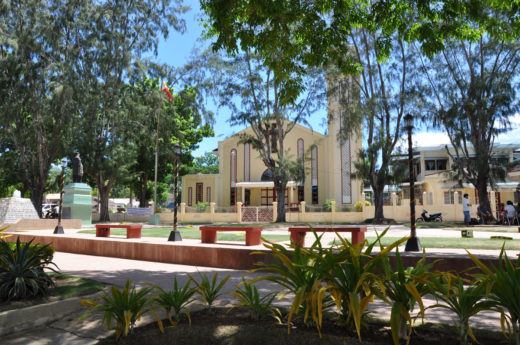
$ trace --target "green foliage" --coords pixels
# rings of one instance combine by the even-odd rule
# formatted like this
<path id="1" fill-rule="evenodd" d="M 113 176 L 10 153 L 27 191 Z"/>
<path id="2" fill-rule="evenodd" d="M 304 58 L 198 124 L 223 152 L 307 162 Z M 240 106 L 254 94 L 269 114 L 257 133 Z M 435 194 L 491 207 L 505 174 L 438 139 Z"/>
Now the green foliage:
<path id="1" fill-rule="evenodd" d="M 196 204 L 196 208 L 197 212 L 204 212 L 209 205 L 209 203 L 207 202 L 199 202 Z"/>
<path id="2" fill-rule="evenodd" d="M 49 245 L 32 245 L 32 241 L 21 244 L 19 237 L 13 246 L 4 241 L 0 241 L 0 300 L 15 300 L 32 298 L 42 296 L 48 293 L 48 288 L 54 285 L 51 278 L 43 269 L 55 270 L 52 266 L 56 266 L 52 261 L 52 255 L 53 251 L 48 249 Z"/>
<path id="3" fill-rule="evenodd" d="M 330 304 L 326 303 L 326 296 L 327 288 L 322 286 L 321 281 L 324 268 L 321 264 L 320 258 L 322 257 L 323 251 L 320 241 L 321 237 L 314 233 L 316 239 L 310 248 L 303 248 L 299 246 L 294 246 L 288 249 L 285 245 L 277 244 L 264 240 L 264 246 L 271 251 L 267 254 L 275 259 L 272 263 L 258 262 L 259 268 L 251 271 L 266 271 L 272 274 L 262 276 L 249 281 L 251 284 L 261 280 L 267 280 L 278 284 L 282 288 L 280 296 L 282 297 L 290 293 L 294 294 L 294 298 L 292 302 L 287 321 L 289 332 L 292 317 L 297 314 L 303 309 L 304 315 L 304 322 L 307 322 L 309 315 L 316 324 L 318 331 L 321 335 L 322 316 L 323 310 L 329 308 Z"/>
<path id="4" fill-rule="evenodd" d="M 503 246 L 499 256 L 499 264 L 496 266 L 491 263 L 489 268 L 484 263 L 468 252 L 469 256 L 477 266 L 483 273 L 474 275 L 480 283 L 485 285 L 488 298 L 495 303 L 500 309 L 502 315 L 501 320 L 502 331 L 509 337 L 512 343 L 519 345 L 520 343 L 519 325 L 520 317 L 520 299 L 517 297 L 520 296 L 520 260 L 516 260 L 515 264 L 510 260 L 505 252 Z"/>
<path id="5" fill-rule="evenodd" d="M 411 313 L 417 303 L 420 308 L 419 314 L 424 318 L 424 306 L 421 297 L 430 292 L 428 284 L 429 272 L 434 263 L 426 264 L 425 252 L 423 258 L 413 267 L 404 268 L 398 248 L 396 248 L 396 257 L 397 271 L 393 270 L 388 259 L 382 261 L 384 270 L 384 277 L 381 281 L 383 288 L 378 296 L 391 306 L 391 316 L 390 321 L 391 325 L 392 337 L 395 345 L 399 345 L 399 339 L 406 339 L 409 345 L 412 330 L 412 320 Z M 404 331 L 408 328 L 408 332 Z"/>
<path id="6" fill-rule="evenodd" d="M 159 286 L 154 287 L 157 293 L 155 299 L 155 303 L 166 310 L 166 314 L 171 324 L 173 325 L 180 321 L 181 314 L 186 315 L 190 323 L 191 323 L 189 310 L 187 306 L 193 301 L 193 296 L 195 292 L 190 286 L 191 281 L 188 281 L 183 287 L 179 287 L 175 276 L 173 289 L 171 291 L 167 291 Z"/>
<path id="7" fill-rule="evenodd" d="M 194 174 L 198 173 L 207 174 L 215 174 L 219 173 L 219 157 L 211 152 L 205 152 L 203 156 L 197 157 L 194 158 L 194 162 L 189 166 L 185 167 L 186 171 L 183 172 L 183 174 Z"/>
<path id="8" fill-rule="evenodd" d="M 52 261 L 54 253 L 55 253 L 55 249 L 49 245 L 35 244 L 31 244 L 22 242 L 20 245 L 21 248 L 25 247 L 26 245 L 30 245 L 34 247 L 41 248 L 42 252 L 43 253 L 41 254 L 46 256 Z M 17 250 L 17 243 L 13 242 L 6 242 L 13 252 Z"/>
<path id="9" fill-rule="evenodd" d="M 495 309 L 496 302 L 486 299 L 486 285 L 481 282 L 468 282 L 472 285 L 464 286 L 465 282 L 460 276 L 445 272 L 441 272 L 432 276 L 427 283 L 430 287 L 430 289 L 436 298 L 445 303 L 438 303 L 427 308 L 444 308 L 450 310 L 456 314 L 459 320 L 454 324 L 459 330 L 460 345 L 465 345 L 469 343 L 468 335 L 475 343 L 479 343 L 472 332 L 469 322 L 470 317 L 481 311 Z"/>
<path id="10" fill-rule="evenodd" d="M 331 212 L 332 210 L 332 202 L 336 200 L 333 199 L 326 199 L 323 205 L 328 212 Z M 338 209 L 336 205 L 335 204 L 334 210 L 337 211 Z"/>
<path id="11" fill-rule="evenodd" d="M 111 286 L 110 291 L 105 293 L 100 300 L 88 299 L 81 300 L 81 303 L 90 309 L 87 313 L 80 317 L 78 321 L 84 318 L 93 312 L 103 312 L 103 322 L 108 330 L 115 330 L 116 336 L 116 341 L 122 336 L 127 336 L 132 333 L 136 323 L 145 312 L 151 312 L 157 320 L 160 330 L 164 333 L 163 325 L 161 320 L 157 315 L 151 305 L 151 301 L 148 297 L 151 288 L 144 288 L 138 291 L 131 281 L 127 280 L 124 289 L 120 290 L 114 286 Z"/>
<path id="12" fill-rule="evenodd" d="M 278 293 L 273 292 L 260 297 L 260 293 L 255 285 L 248 282 L 243 279 L 243 281 L 240 285 L 244 288 L 237 288 L 232 294 L 238 298 L 239 305 L 245 307 L 249 309 L 253 318 L 258 319 L 265 319 L 267 315 L 275 313 L 272 304 L 272 303 Z"/>
<path id="13" fill-rule="evenodd" d="M 193 276 L 189 275 L 191 281 L 195 284 L 194 291 L 198 293 L 201 296 L 203 304 L 206 308 L 211 309 L 215 301 L 218 297 L 222 295 L 221 291 L 227 281 L 229 280 L 230 276 L 227 276 L 217 284 L 218 274 L 216 271 L 211 280 L 208 277 L 204 272 L 199 272 L 200 282 L 196 280 Z"/>

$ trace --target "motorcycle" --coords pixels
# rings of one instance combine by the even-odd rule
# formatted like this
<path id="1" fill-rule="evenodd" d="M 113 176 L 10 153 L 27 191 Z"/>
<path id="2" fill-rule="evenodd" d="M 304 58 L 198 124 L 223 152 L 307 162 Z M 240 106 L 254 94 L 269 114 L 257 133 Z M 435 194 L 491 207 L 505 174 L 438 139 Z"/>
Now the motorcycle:
<path id="1" fill-rule="evenodd" d="M 428 214 L 428 210 L 427 212 L 424 208 L 423 210 L 420 217 L 416 219 L 416 223 L 421 222 L 441 222 L 443 221 L 442 217 L 442 213 L 438 213 Z"/>

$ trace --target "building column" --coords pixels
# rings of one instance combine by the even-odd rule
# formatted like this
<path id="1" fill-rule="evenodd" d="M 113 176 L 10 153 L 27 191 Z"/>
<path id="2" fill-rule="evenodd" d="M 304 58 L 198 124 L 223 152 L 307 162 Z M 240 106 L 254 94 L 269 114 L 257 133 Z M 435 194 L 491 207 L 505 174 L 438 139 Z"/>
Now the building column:
<path id="1" fill-rule="evenodd" d="M 336 202 L 337 201 L 333 200 L 331 202 L 331 215 L 330 219 L 331 223 L 334 223 L 336 211 Z"/>
<path id="2" fill-rule="evenodd" d="M 289 207 L 291 207 L 291 205 L 293 202 L 293 188 L 295 187 L 290 187 L 289 190 Z"/>
<path id="3" fill-rule="evenodd" d="M 211 223 L 214 223 L 215 211 L 215 207 L 216 203 L 214 202 L 210 202 L 210 217 Z"/>
<path id="4" fill-rule="evenodd" d="M 275 201 L 272 203 L 273 207 L 273 220 L 274 222 L 277 218 L 277 204 L 279 204 Z"/>
<path id="5" fill-rule="evenodd" d="M 241 202 L 244 203 L 245 203 L 245 189 L 243 186 L 241 189 Z"/>
<path id="6" fill-rule="evenodd" d="M 240 223 L 242 223 L 242 202 L 237 202 L 236 205 L 237 222 Z"/>

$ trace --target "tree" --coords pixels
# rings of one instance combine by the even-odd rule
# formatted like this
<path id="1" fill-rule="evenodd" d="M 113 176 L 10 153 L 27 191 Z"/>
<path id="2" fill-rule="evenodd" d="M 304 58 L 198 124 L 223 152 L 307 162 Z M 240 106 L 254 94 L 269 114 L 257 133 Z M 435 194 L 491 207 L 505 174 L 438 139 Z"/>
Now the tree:
<path id="1" fill-rule="evenodd" d="M 186 166 L 183 174 L 194 174 L 198 173 L 207 174 L 219 174 L 219 157 L 211 152 L 205 152 L 203 156 L 195 157 L 193 162 L 191 166 Z"/>
<path id="2" fill-rule="evenodd" d="M 454 163 L 455 179 L 461 183 L 466 181 L 474 185 L 478 193 L 479 199 L 489 208 L 489 202 L 487 189 L 489 185 L 505 177 L 505 167 L 493 161 L 492 154 L 496 137 L 510 128 L 510 118 L 520 109 L 516 95 L 518 66 L 520 62 L 520 43 L 507 41 L 494 39 L 486 33 L 482 33 L 476 42 L 450 39 L 446 44 L 446 50 L 436 56 L 430 61 L 424 63 L 425 83 L 424 88 L 428 93 L 426 113 L 433 114 L 433 125 L 447 132 L 453 151 L 446 149 Z"/>
<path id="3" fill-rule="evenodd" d="M 414 87 L 415 82 L 414 73 L 415 61 L 414 57 L 415 51 L 397 34 L 393 36 L 393 45 L 390 52 L 389 58 L 383 61 L 379 58 L 381 54 L 376 44 L 380 36 L 378 32 L 370 32 L 363 28 L 352 31 L 350 43 L 355 60 L 359 61 L 361 69 L 358 77 L 353 79 L 360 92 L 359 109 L 351 112 L 346 120 L 351 124 L 342 127 L 357 129 L 357 126 L 352 126 L 361 116 L 365 138 L 365 144 L 359 154 L 359 161 L 354 163 L 357 175 L 366 180 L 373 190 L 373 200 L 375 208 L 374 223 L 379 223 L 384 220 L 383 205 L 383 195 L 385 186 L 398 180 L 400 176 L 395 176 L 395 171 L 392 167 L 392 155 L 401 137 L 402 118 L 413 106 L 412 102 L 415 94 Z"/>
<path id="4" fill-rule="evenodd" d="M 169 0 L 157 0 L 153 1 L 137 0 L 122 1 L 116 0 L 108 0 L 101 3 L 93 5 L 89 14 L 91 19 L 88 35 L 82 43 L 82 57 L 78 65 L 78 73 L 83 93 L 81 98 L 77 99 L 79 106 L 77 128 L 77 146 L 85 155 L 84 164 L 86 173 L 97 186 L 100 198 L 100 221 L 108 220 L 108 197 L 115 182 L 120 178 L 127 176 L 132 153 L 126 144 L 132 142 L 134 129 L 140 125 L 139 120 L 132 118 L 122 102 L 127 80 L 147 69 L 147 63 L 141 57 L 151 53 L 156 55 L 159 38 L 167 36 L 171 26 L 174 30 L 182 32 L 185 28 L 185 22 L 177 17 L 186 11 L 185 7 L 180 6 L 177 0 L 173 6 Z"/>
<path id="5" fill-rule="evenodd" d="M 58 0 L 50 1 L 23 0 L 15 2 L 1 2 L 0 7 L 0 92 L 0 138 L 2 142 L 2 154 L 0 158 L 4 164 L 14 164 L 9 168 L 18 175 L 14 176 L 22 183 L 22 191 L 29 190 L 33 204 L 40 215 L 43 195 L 49 188 L 48 179 L 51 164 L 59 161 L 69 141 L 74 110 L 73 93 L 69 77 L 78 52 L 78 35 L 81 22 L 86 20 L 82 11 L 85 1 L 66 2 Z"/>
<path id="6" fill-rule="evenodd" d="M 167 174 L 171 173 L 173 169 L 173 144 L 179 144 L 183 151 L 183 161 L 192 162 L 191 151 L 196 149 L 199 142 L 205 137 L 215 135 L 208 124 L 202 124 L 202 117 L 197 110 L 196 90 L 192 88 L 186 88 L 173 95 L 173 103 L 169 102 L 167 96 L 162 92 L 159 80 L 145 77 L 134 82 L 128 87 L 125 99 L 125 107 L 134 119 L 139 119 L 139 126 L 135 126 L 133 138 L 129 144 L 132 148 L 133 158 L 128 170 L 129 182 L 136 191 L 140 203 L 139 207 L 145 207 L 153 192 L 150 182 L 154 180 L 155 158 L 155 150 L 158 149 L 158 181 L 163 181 Z"/>
<path id="7" fill-rule="evenodd" d="M 297 123 L 306 123 L 306 119 L 322 105 L 325 97 L 323 74 L 316 70 L 310 70 L 305 74 L 298 74 L 294 73 L 281 78 L 277 75 L 275 71 L 265 66 L 264 58 L 246 51 L 234 57 L 225 58 L 217 54 L 206 52 L 197 58 L 193 65 L 204 66 L 213 84 L 214 96 L 219 107 L 226 107 L 231 111 L 230 123 L 234 125 L 249 126 L 251 131 L 242 132 L 239 137 L 239 143 L 250 143 L 257 152 L 267 168 L 272 173 L 274 186 L 276 190 L 278 215 L 276 221 L 285 222 L 285 191 L 287 183 L 290 179 L 299 180 L 303 177 L 296 173 L 301 172 L 298 163 L 284 147 L 285 138 Z"/>

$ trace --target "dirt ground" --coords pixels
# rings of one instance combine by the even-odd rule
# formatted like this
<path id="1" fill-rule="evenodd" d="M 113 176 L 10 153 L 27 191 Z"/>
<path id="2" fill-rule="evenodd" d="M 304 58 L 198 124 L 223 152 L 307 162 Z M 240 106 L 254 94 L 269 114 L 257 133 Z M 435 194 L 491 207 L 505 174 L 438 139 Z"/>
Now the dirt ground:
<path id="1" fill-rule="evenodd" d="M 118 344 L 127 345 L 145 344 L 149 345 L 170 344 L 187 344 L 208 345 L 219 344 L 234 345 L 243 344 L 254 345 L 281 344 L 294 345 L 317 344 L 343 345 L 348 344 L 393 344 L 391 336 L 389 324 L 373 320 L 362 331 L 362 342 L 360 342 L 355 331 L 340 325 L 332 320 L 324 321 L 323 334 L 321 339 L 315 327 L 311 325 L 304 325 L 300 320 L 291 325 L 289 335 L 287 324 L 283 325 L 271 318 L 264 320 L 253 320 L 247 311 L 236 308 L 229 312 L 225 309 L 219 309 L 214 312 L 202 311 L 191 314 L 192 325 L 188 325 L 187 321 L 176 326 L 169 326 L 169 322 L 165 320 L 165 334 L 161 334 L 156 323 L 135 330 L 131 336 L 121 338 Z M 443 344 L 448 345 L 459 343 L 455 328 L 443 325 L 427 324 L 417 328 L 412 335 L 410 344 L 433 345 Z M 502 343 L 505 339 L 501 333 L 476 331 L 475 334 L 480 344 L 493 344 Z M 100 345 L 116 344 L 114 337 L 100 341 Z"/>

